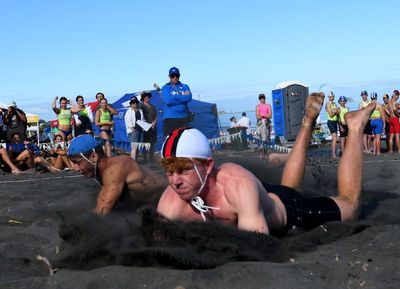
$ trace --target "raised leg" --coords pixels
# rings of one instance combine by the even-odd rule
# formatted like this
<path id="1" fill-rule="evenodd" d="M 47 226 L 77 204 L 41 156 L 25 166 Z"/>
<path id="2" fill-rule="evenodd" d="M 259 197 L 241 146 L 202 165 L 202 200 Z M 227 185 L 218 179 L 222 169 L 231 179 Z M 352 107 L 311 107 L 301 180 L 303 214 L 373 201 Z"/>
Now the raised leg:
<path id="1" fill-rule="evenodd" d="M 299 188 L 302 182 L 305 168 L 307 151 L 313 129 L 313 125 L 319 114 L 323 104 L 324 98 L 325 97 L 323 93 L 313 93 L 306 99 L 306 111 L 303 119 L 303 123 L 297 136 L 293 147 L 284 168 L 281 181 L 281 185 L 287 186 L 295 189 Z"/>
<path id="2" fill-rule="evenodd" d="M 363 160 L 363 131 L 368 119 L 377 104 L 372 103 L 363 109 L 355 112 L 350 112 L 345 115 L 345 119 L 348 126 L 348 136 L 346 142 L 346 147 L 340 160 L 338 170 L 338 196 L 332 197 L 340 208 L 342 221 L 354 219 L 357 215 L 359 206 L 362 182 Z"/>

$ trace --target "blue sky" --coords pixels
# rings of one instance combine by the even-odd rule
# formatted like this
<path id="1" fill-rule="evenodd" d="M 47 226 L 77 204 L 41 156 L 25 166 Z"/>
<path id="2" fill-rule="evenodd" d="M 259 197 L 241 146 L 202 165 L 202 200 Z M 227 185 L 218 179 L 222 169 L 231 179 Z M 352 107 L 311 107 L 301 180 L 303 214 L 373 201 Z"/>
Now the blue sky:
<path id="1" fill-rule="evenodd" d="M 380 96 L 399 88 L 400 72 L 399 1 L 325 1 L 319 0 L 257 1 L 213 0 L 191 1 L 167 1 L 37 0 L 0 0 L 0 22 L 1 32 L 0 59 L 0 101 L 7 103 L 14 101 L 25 111 L 39 114 L 47 120 L 56 118 L 50 107 L 54 96 L 66 96 L 73 99 L 80 94 L 88 101 L 94 100 L 95 93 L 102 90 L 111 103 L 126 93 L 150 89 L 155 82 L 161 85 L 168 81 L 168 69 L 173 65 L 181 69 L 181 81 L 188 84 L 191 88 L 194 98 L 217 103 L 219 110 L 232 111 L 253 110 L 258 101 L 257 96 L 261 91 L 270 95 L 276 84 L 289 80 L 298 80 L 310 87 L 310 91 L 317 90 L 323 85 L 322 91 L 328 93 L 331 89 L 338 95 L 345 95 L 358 101 L 360 90 L 376 91 Z"/>

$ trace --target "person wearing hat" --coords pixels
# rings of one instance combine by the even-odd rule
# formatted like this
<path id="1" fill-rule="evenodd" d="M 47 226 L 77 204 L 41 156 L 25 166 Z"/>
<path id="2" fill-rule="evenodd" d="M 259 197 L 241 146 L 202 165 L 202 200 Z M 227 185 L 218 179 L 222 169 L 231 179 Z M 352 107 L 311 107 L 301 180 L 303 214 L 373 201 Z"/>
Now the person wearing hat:
<path id="1" fill-rule="evenodd" d="M 389 135 L 389 153 L 393 153 L 394 149 L 394 140 L 395 138 L 395 143 L 398 151 L 400 154 L 400 127 L 398 106 L 399 92 L 398 90 L 394 90 L 391 98 L 389 102 L 389 114 L 390 112 L 389 125 L 390 125 L 389 130 L 390 134 Z"/>
<path id="2" fill-rule="evenodd" d="M 258 103 L 255 109 L 257 122 L 257 128 L 256 130 L 259 137 L 260 137 L 261 143 L 259 147 L 259 156 L 261 160 L 265 155 L 265 146 L 270 140 L 270 135 L 272 127 L 271 126 L 272 110 L 271 105 L 266 103 L 266 98 L 265 94 L 261 93 L 258 98 L 259 98 L 259 105 Z"/>
<path id="3" fill-rule="evenodd" d="M 382 104 L 380 104 L 377 100 L 378 96 L 376 92 L 372 92 L 370 95 L 371 102 L 375 103 L 376 105 L 374 110 L 371 115 L 370 119 L 371 123 L 371 128 L 373 136 L 373 154 L 376 155 L 380 155 L 381 153 L 381 135 L 385 127 L 386 121 L 386 117 Z"/>
<path id="4" fill-rule="evenodd" d="M 104 215 L 110 212 L 115 205 L 122 196 L 128 197 L 136 207 L 145 204 L 157 204 L 161 192 L 167 185 L 165 176 L 158 174 L 146 167 L 139 164 L 129 156 L 123 155 L 111 157 L 107 157 L 104 152 L 101 141 L 88 134 L 84 134 L 74 138 L 71 142 L 68 151 L 68 155 L 75 169 L 86 177 L 94 178 L 102 186 L 99 194 L 97 198 L 97 203 L 94 212 L 100 215 Z"/>
<path id="5" fill-rule="evenodd" d="M 144 131 L 144 143 L 150 143 L 150 150 L 144 150 L 143 154 L 145 164 L 150 159 L 150 164 L 154 164 L 154 158 L 155 148 L 157 141 L 157 110 L 154 105 L 150 103 L 151 93 L 150 91 L 141 92 L 141 96 L 139 108 L 141 108 L 143 112 L 144 118 L 146 122 L 151 124 L 151 127 L 146 131 Z"/>
<path id="6" fill-rule="evenodd" d="M 166 136 L 175 129 L 182 127 L 187 127 L 189 123 L 189 115 L 188 104 L 192 99 L 192 94 L 188 85 L 180 82 L 180 72 L 178 68 L 172 67 L 169 71 L 169 77 L 170 81 L 162 87 L 162 95 L 164 104 L 163 109 L 163 132 L 164 136 Z"/>
<path id="7" fill-rule="evenodd" d="M 371 123 L 369 120 L 364 130 L 363 144 L 364 148 L 364 152 L 369 154 L 370 152 L 371 154 L 372 144 L 372 134 Z M 368 100 L 368 92 L 364 90 L 364 91 L 361 92 L 361 97 L 362 99 L 359 105 L 358 109 L 362 109 L 366 107 L 372 101 Z"/>
<path id="8" fill-rule="evenodd" d="M 4 123 L 7 127 L 7 131 L 6 133 L 8 142 L 11 142 L 12 138 L 13 133 L 17 133 L 21 136 L 21 141 L 25 141 L 27 137 L 26 133 L 27 125 L 27 120 L 25 112 L 18 108 L 15 101 L 13 101 L 8 105 L 8 109 L 6 114 L 4 118 Z"/>
<path id="9" fill-rule="evenodd" d="M 131 157 L 136 161 L 137 152 L 139 143 L 143 143 L 144 132 L 142 127 L 136 122 L 140 120 L 144 121 L 144 117 L 142 109 L 139 109 L 139 101 L 136 96 L 132 97 L 129 103 L 130 105 L 124 116 L 125 123 L 127 135 L 129 140 L 131 144 Z"/>
<path id="10" fill-rule="evenodd" d="M 337 108 L 338 120 L 340 137 L 341 151 L 343 153 L 346 144 L 346 140 L 348 132 L 348 128 L 346 123 L 345 116 L 349 111 L 348 107 L 346 106 L 347 100 L 345 96 L 340 96 L 338 101 L 339 105 L 338 110 Z"/>
<path id="11" fill-rule="evenodd" d="M 309 230 L 330 221 L 348 221 L 356 219 L 360 203 L 362 183 L 363 152 L 362 145 L 363 129 L 376 104 L 371 104 L 363 110 L 346 114 L 346 121 L 349 128 L 348 145 L 339 162 L 338 177 L 338 195 L 329 197 L 315 197 L 307 198 L 295 190 L 301 186 L 306 165 L 307 151 L 315 122 L 323 105 L 324 93 L 313 93 L 306 99 L 306 109 L 301 127 L 284 168 L 280 185 L 263 184 L 249 171 L 237 164 L 226 163 L 216 168 L 207 138 L 199 130 L 192 128 L 181 128 L 173 131 L 166 139 L 162 148 L 162 165 L 166 173 L 169 185 L 163 193 L 156 210 L 167 219 L 185 221 L 215 221 L 244 230 L 266 234 L 283 235 L 294 226 Z"/>

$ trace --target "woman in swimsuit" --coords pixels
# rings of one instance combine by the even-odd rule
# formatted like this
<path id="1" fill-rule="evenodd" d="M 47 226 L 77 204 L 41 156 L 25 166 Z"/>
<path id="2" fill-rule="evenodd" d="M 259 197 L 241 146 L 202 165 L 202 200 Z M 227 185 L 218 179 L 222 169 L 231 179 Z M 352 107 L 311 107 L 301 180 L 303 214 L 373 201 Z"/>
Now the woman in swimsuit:
<path id="1" fill-rule="evenodd" d="M 260 94 L 259 99 L 260 103 L 256 106 L 257 130 L 257 134 L 258 134 L 262 143 L 259 148 L 259 156 L 261 160 L 265 155 L 265 144 L 269 143 L 270 139 L 271 125 L 272 112 L 271 105 L 265 103 L 266 98 L 264 94 Z"/>
<path id="2" fill-rule="evenodd" d="M 72 138 L 72 129 L 71 122 L 72 114 L 77 113 L 82 109 L 78 107 L 68 108 L 67 109 L 67 104 L 70 104 L 69 99 L 68 101 L 66 97 L 61 97 L 59 101 L 60 105 L 60 108 L 57 108 L 56 103 L 58 96 L 57 96 L 53 99 L 52 108 L 53 110 L 56 114 L 58 118 L 58 127 L 59 131 L 58 133 L 62 136 L 64 140 L 71 140 Z"/>
<path id="3" fill-rule="evenodd" d="M 112 121 L 112 115 L 116 115 L 117 111 L 110 105 L 109 105 L 107 100 L 108 99 L 104 98 L 100 100 L 100 108 L 97 110 L 95 118 L 95 123 L 99 128 L 99 137 L 105 141 L 105 152 L 106 156 L 111 157 L 111 149 L 110 138 L 113 126 L 114 126 L 114 121 Z"/>

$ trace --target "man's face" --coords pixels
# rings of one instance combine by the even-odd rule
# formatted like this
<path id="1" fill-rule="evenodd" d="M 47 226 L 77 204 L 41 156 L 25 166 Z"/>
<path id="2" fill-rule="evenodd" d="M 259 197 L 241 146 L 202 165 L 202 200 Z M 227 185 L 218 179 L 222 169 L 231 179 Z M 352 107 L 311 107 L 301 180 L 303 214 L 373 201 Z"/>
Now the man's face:
<path id="1" fill-rule="evenodd" d="M 82 98 L 78 98 L 77 103 L 78 105 L 82 106 L 84 103 L 84 99 Z"/>
<path id="2" fill-rule="evenodd" d="M 199 178 L 194 167 L 193 162 L 185 167 L 177 171 L 170 171 L 166 170 L 166 175 L 170 186 L 177 194 L 182 200 L 189 202 L 194 197 L 198 194 L 200 187 L 201 189 L 202 184 Z M 203 180 L 205 179 L 207 172 L 207 166 L 195 160 L 194 161 L 198 169 L 199 173 Z"/>
<path id="3" fill-rule="evenodd" d="M 367 100 L 368 97 L 369 96 L 364 94 L 361 96 L 363 101 Z"/>
<path id="4" fill-rule="evenodd" d="M 15 144 L 20 143 L 21 140 L 20 135 L 14 135 L 12 139 L 12 142 Z"/>
<path id="5" fill-rule="evenodd" d="M 104 98 L 104 95 L 101 93 L 97 94 L 96 97 L 97 101 L 101 102 L 100 101 Z"/>
<path id="6" fill-rule="evenodd" d="M 175 84 L 179 83 L 180 75 L 178 74 L 172 74 L 169 76 L 170 80 L 171 83 Z"/>
<path id="7" fill-rule="evenodd" d="M 71 161 L 74 169 L 76 171 L 80 171 L 78 172 L 86 177 L 91 178 L 89 177 L 94 177 L 95 173 L 95 169 L 93 165 L 94 164 L 89 163 L 87 160 L 80 156 L 75 156 L 70 158 Z"/>

